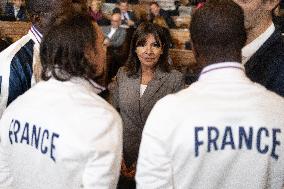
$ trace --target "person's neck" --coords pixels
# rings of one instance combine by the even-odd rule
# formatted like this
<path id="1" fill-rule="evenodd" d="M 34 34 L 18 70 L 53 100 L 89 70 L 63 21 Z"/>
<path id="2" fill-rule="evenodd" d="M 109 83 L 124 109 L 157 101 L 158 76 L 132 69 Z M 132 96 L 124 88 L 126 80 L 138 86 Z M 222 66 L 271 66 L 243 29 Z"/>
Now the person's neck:
<path id="1" fill-rule="evenodd" d="M 149 67 L 143 67 L 142 69 L 141 84 L 147 85 L 153 78 L 154 76 L 154 69 Z"/>
<path id="2" fill-rule="evenodd" d="M 223 54 L 224 55 L 220 54 L 220 55 L 213 58 L 208 57 L 205 55 L 202 56 L 197 58 L 197 63 L 203 67 L 214 64 L 224 62 L 236 62 L 241 63 L 241 52 L 240 50 L 233 53 L 230 54 L 232 55 L 227 55 L 227 56 Z"/>
<path id="3" fill-rule="evenodd" d="M 255 40 L 258 37 L 268 29 L 272 23 L 272 19 L 268 19 L 270 20 L 264 21 L 255 27 L 248 30 L 247 31 L 247 39 L 246 44 L 248 44 Z"/>

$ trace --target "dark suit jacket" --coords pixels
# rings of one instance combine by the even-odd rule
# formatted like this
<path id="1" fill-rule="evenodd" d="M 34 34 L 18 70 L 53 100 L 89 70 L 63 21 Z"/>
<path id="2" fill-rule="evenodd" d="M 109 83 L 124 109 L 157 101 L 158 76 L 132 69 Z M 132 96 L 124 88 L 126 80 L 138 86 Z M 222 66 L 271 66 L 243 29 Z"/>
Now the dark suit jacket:
<path id="1" fill-rule="evenodd" d="M 111 38 L 110 39 L 110 46 L 113 47 L 118 47 L 122 45 L 125 40 L 126 34 L 126 30 L 124 28 L 120 28 L 120 26 L 115 32 Z M 105 37 L 109 38 L 108 37 L 107 35 L 110 33 L 111 29 L 111 26 L 104 26 L 106 27 L 102 27 L 102 30 L 105 36 Z"/>
<path id="2" fill-rule="evenodd" d="M 270 37 L 260 48 L 248 61 L 245 65 L 246 73 L 249 78 L 253 81 L 259 83 L 264 86 L 269 90 L 273 91 L 280 95 L 284 97 L 284 42 L 280 30 L 276 27 L 275 31 Z"/>
<path id="3" fill-rule="evenodd" d="M 8 3 L 5 8 L 5 16 L 13 18 L 17 19 L 15 20 L 26 21 L 27 19 L 26 10 L 24 6 L 21 6 L 19 11 L 16 17 L 15 18 L 14 12 L 14 8 L 13 4 L 9 3 Z"/>
<path id="4" fill-rule="evenodd" d="M 168 12 L 166 10 L 160 9 L 160 11 L 159 15 L 163 17 L 164 18 L 166 22 L 169 27 L 170 28 L 174 28 L 176 27 L 175 23 Z M 151 22 L 152 22 L 155 16 L 154 16 L 151 12 L 150 17 Z"/>
<path id="5" fill-rule="evenodd" d="M 179 71 L 173 70 L 168 73 L 162 72 L 158 67 L 153 80 L 149 82 L 149 83 L 144 93 L 140 99 L 140 89 L 141 73 L 134 76 L 128 77 L 124 67 L 121 67 L 117 74 L 115 83 L 113 89 L 111 89 L 111 100 L 114 107 L 118 109 L 122 118 L 123 122 L 123 136 L 124 160 L 128 166 L 137 161 L 138 153 L 139 148 L 143 129 L 147 118 L 155 103 L 160 99 L 166 95 L 172 93 L 176 92 L 184 88 L 184 83 L 183 76 Z"/>

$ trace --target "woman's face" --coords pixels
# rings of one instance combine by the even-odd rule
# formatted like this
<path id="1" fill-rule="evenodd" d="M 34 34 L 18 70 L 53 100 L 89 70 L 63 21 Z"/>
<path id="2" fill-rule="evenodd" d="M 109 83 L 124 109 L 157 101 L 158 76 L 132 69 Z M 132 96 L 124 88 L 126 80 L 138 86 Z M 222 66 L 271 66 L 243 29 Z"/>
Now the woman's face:
<path id="1" fill-rule="evenodd" d="M 91 10 L 95 12 L 99 11 L 101 9 L 102 3 L 100 0 L 93 0 L 91 4 Z"/>
<path id="2" fill-rule="evenodd" d="M 146 38 L 146 41 L 144 45 L 138 46 L 136 48 L 136 52 L 141 64 L 142 69 L 145 68 L 154 68 L 159 60 L 160 56 L 163 52 L 163 50 L 161 44 L 160 46 L 161 42 L 155 40 L 155 38 L 153 34 L 149 34 Z"/>

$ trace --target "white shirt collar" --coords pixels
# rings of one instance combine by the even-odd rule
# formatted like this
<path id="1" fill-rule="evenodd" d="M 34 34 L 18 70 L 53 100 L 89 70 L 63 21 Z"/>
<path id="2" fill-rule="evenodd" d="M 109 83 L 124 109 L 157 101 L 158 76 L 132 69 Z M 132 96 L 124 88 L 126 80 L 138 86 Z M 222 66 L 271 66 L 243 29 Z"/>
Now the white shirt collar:
<path id="1" fill-rule="evenodd" d="M 245 64 L 251 57 L 265 42 L 273 33 L 275 30 L 275 26 L 273 23 L 267 28 L 268 29 L 264 32 L 250 43 L 244 47 L 243 46 L 242 53 L 242 64 Z"/>
<path id="2" fill-rule="evenodd" d="M 70 82 L 78 84 L 80 84 L 80 86 L 82 86 L 86 88 L 88 88 L 88 90 L 92 91 L 97 94 L 101 93 L 102 91 L 106 90 L 106 88 L 100 85 L 94 81 L 93 80 L 89 80 L 78 77 L 72 77 L 70 80 Z"/>
<path id="3" fill-rule="evenodd" d="M 111 27 L 111 29 L 108 35 L 107 35 L 110 40 L 118 28 L 115 28 Z"/>
<path id="4" fill-rule="evenodd" d="M 244 66 L 240 63 L 236 62 L 219 62 L 221 63 L 217 63 L 204 67 L 200 75 L 198 80 L 201 81 L 205 80 L 210 81 L 217 80 L 230 81 L 233 79 L 231 78 L 237 79 L 241 77 L 242 78 L 246 77 L 245 74 L 244 70 L 245 70 Z"/>

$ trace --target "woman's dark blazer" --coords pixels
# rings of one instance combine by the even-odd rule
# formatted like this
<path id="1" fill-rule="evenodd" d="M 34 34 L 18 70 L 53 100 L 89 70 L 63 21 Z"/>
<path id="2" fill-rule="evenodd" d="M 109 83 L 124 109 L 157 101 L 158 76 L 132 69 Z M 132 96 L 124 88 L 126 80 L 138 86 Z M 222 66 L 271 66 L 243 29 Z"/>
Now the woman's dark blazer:
<path id="1" fill-rule="evenodd" d="M 114 107 L 118 109 L 122 118 L 123 122 L 123 144 L 124 160 L 128 166 L 137 161 L 138 153 L 143 129 L 147 118 L 151 110 L 156 102 L 160 99 L 168 94 L 177 92 L 185 87 L 183 76 L 181 73 L 175 70 L 172 70 L 168 73 L 164 72 L 159 68 L 157 68 L 153 79 L 149 82 L 147 87 L 144 93 L 140 99 L 140 88 L 141 74 L 137 74 L 133 76 L 128 77 L 125 70 L 125 67 L 121 67 L 117 73 L 116 80 L 114 86 L 112 91 L 111 89 L 111 100 Z"/>

